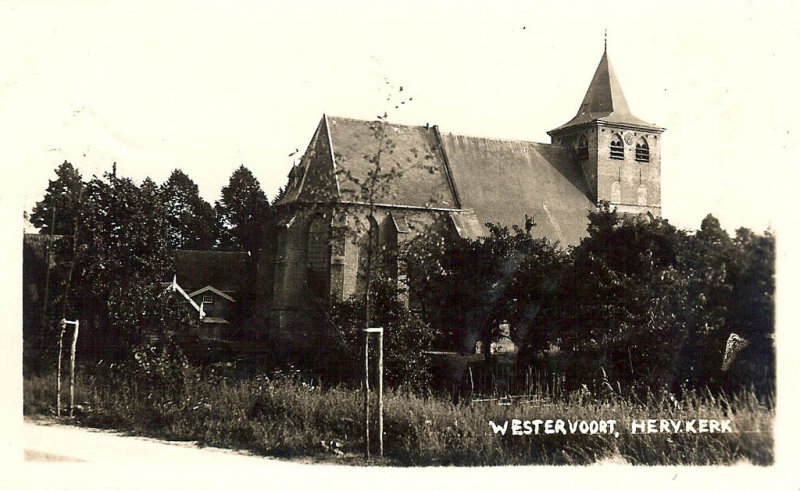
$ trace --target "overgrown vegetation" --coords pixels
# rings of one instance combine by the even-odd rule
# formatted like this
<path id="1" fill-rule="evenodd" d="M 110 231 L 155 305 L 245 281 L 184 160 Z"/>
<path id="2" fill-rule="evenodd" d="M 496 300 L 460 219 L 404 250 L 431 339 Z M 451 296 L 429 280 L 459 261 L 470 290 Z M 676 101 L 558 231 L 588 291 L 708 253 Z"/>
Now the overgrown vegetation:
<path id="1" fill-rule="evenodd" d="M 640 401 L 623 398 L 598 399 L 587 392 L 574 392 L 562 399 L 533 398 L 526 404 L 505 405 L 489 404 L 459 405 L 436 398 L 424 398 L 407 391 L 389 391 L 385 398 L 385 459 L 375 461 L 388 465 L 456 465 L 589 464 L 604 460 L 651 465 L 699 465 L 728 464 L 746 461 L 765 466 L 773 462 L 772 425 L 774 411 L 748 391 L 732 396 L 687 392 L 679 403 L 667 392 L 651 392 Z M 322 389 L 304 380 L 294 371 L 245 378 L 225 375 L 215 370 L 202 373 L 180 362 L 166 364 L 172 372 L 153 373 L 146 362 L 122 366 L 98 367 L 85 371 L 78 387 L 79 410 L 76 422 L 96 427 L 120 429 L 160 438 L 196 441 L 200 444 L 248 450 L 261 455 L 285 457 L 304 457 L 355 464 L 362 463 L 363 403 L 361 391 L 339 387 Z M 616 420 L 620 435 L 537 435 L 519 436 L 494 434 L 488 422 L 500 423 L 513 419 Z M 631 421 L 650 418 L 691 420 L 695 418 L 730 419 L 733 433 L 630 434 Z M 28 415 L 52 412 L 54 393 L 52 378 L 35 377 L 25 381 L 25 410 Z"/>
<path id="2" fill-rule="evenodd" d="M 78 319 L 81 323 L 80 352 L 92 359 L 126 356 L 132 348 L 154 339 L 192 330 L 197 324 L 196 313 L 193 320 L 186 302 L 173 300 L 165 292 L 167 283 L 174 278 L 174 252 L 180 248 L 210 248 L 250 252 L 250 279 L 255 282 L 255 261 L 264 239 L 262 228 L 272 217 L 271 206 L 254 175 L 244 165 L 235 170 L 214 207 L 200 197 L 197 185 L 183 172 L 175 170 L 161 186 L 148 178 L 139 184 L 117 173 L 115 164 L 110 172 L 85 180 L 71 164 L 65 161 L 56 170 L 56 179 L 50 182 L 42 200 L 36 204 L 31 214 L 31 223 L 40 228 L 42 236 L 49 236 L 42 264 L 25 264 L 26 278 L 39 293 L 25 292 L 24 351 L 26 372 L 49 369 L 58 323 L 61 318 Z M 234 316 L 245 318 L 252 314 L 252 294 L 248 291 L 240 296 Z"/>
<path id="3" fill-rule="evenodd" d="M 372 300 L 374 307 L 370 313 L 372 317 L 371 322 L 384 328 L 385 382 L 395 389 L 411 391 L 421 394 L 429 394 L 432 378 L 430 357 L 427 353 L 437 336 L 436 332 L 415 313 L 410 311 L 397 297 L 396 286 L 392 281 L 378 281 L 374 283 Z M 326 344 L 334 349 L 326 354 L 330 361 L 326 363 L 320 376 L 330 381 L 343 382 L 357 386 L 362 375 L 364 335 L 363 331 L 364 297 L 333 303 L 330 321 L 335 330 L 328 334 Z M 377 359 L 376 345 L 372 343 L 371 359 Z"/>
<path id="4" fill-rule="evenodd" d="M 490 236 L 477 240 L 457 239 L 448 244 L 425 238 L 411 245 L 412 258 L 425 257 L 426 261 L 409 261 L 409 283 L 425 286 L 417 292 L 422 298 L 424 320 L 448 333 L 453 350 L 469 352 L 480 338 L 485 351 L 502 323 L 510 324 L 512 337 L 521 348 L 519 368 L 521 374 L 529 367 L 557 373 L 569 390 L 611 383 L 628 391 L 648 392 L 652 387 L 739 390 L 753 385 L 760 396 L 774 394 L 774 238 L 769 231 L 761 235 L 740 228 L 732 238 L 710 214 L 696 233 L 676 229 L 666 219 L 618 214 L 606 204 L 589 214 L 588 234 L 579 245 L 566 251 L 543 239 L 534 238 L 535 223 L 529 218 L 524 229 L 490 226 Z M 727 341 L 733 333 L 748 341 L 732 369 L 721 370 Z"/>

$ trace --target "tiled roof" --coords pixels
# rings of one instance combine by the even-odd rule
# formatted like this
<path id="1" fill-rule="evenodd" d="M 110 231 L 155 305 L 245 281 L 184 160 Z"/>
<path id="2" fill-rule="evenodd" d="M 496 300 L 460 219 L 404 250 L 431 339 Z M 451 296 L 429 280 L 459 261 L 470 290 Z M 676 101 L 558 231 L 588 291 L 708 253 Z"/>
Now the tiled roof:
<path id="1" fill-rule="evenodd" d="M 436 127 L 409 126 L 389 124 L 386 131 L 394 143 L 392 152 L 384 154 L 381 160 L 384 172 L 394 167 L 401 169 L 402 175 L 390 182 L 389 190 L 377 197 L 376 202 L 391 205 L 429 207 L 453 210 L 452 222 L 460 234 L 471 237 L 487 234 L 486 221 L 507 226 L 524 225 L 525 215 L 533 216 L 537 224 L 533 234 L 569 245 L 577 244 L 586 232 L 588 210 L 593 206 L 585 181 L 568 148 L 549 144 L 480 138 L 440 133 Z M 378 151 L 378 141 L 375 137 L 376 122 L 329 116 L 321 121 L 304 158 L 303 176 L 279 204 L 330 201 L 332 197 L 346 201 L 365 201 L 354 196 L 353 178 L 363 180 L 372 165 L 368 159 Z M 349 170 L 349 179 L 342 174 Z"/>
<path id="2" fill-rule="evenodd" d="M 232 252 L 197 250 L 177 250 L 175 257 L 175 264 L 177 281 L 186 291 L 194 291 L 210 285 L 221 291 L 230 292 L 239 291 L 246 282 L 248 258 L 248 254 L 243 252 Z"/>
<path id="3" fill-rule="evenodd" d="M 397 176 L 388 180 L 388 189 L 381 190 L 375 198 L 378 203 L 444 208 L 457 208 L 448 181 L 445 164 L 440 151 L 434 129 L 417 126 L 407 126 L 387 123 L 384 127 L 384 145 L 381 152 L 381 172 L 386 173 L 394 170 L 398 172 Z M 381 122 L 360 120 L 331 116 L 327 118 L 336 166 L 339 171 L 338 178 L 341 200 L 367 202 L 354 181 L 366 182 L 368 172 L 375 167 L 370 161 L 381 148 L 378 134 L 381 130 Z"/>
<path id="4" fill-rule="evenodd" d="M 470 137 L 443 133 L 442 141 L 463 207 L 473 209 L 482 225 L 488 222 L 508 226 L 516 225 L 523 226 L 526 214 L 533 217 L 537 225 L 533 230 L 534 235 L 560 241 L 564 245 L 576 245 L 586 233 L 588 210 L 593 207 L 584 179 L 569 149 L 560 146 L 538 143 Z"/>
<path id="5" fill-rule="evenodd" d="M 295 186 L 290 187 L 278 205 L 296 202 L 320 202 L 333 201 L 368 202 L 368 196 L 359 188 L 359 184 L 367 181 L 369 172 L 376 165 L 371 161 L 381 149 L 381 174 L 397 173 L 392 177 L 383 178 L 378 181 L 389 185 L 377 190 L 374 202 L 382 204 L 455 209 L 457 206 L 449 182 L 446 167 L 438 143 L 434 128 L 400 125 L 387 123 L 383 130 L 385 135 L 383 147 L 375 132 L 381 129 L 381 122 L 361 120 L 324 115 L 300 165 L 301 173 L 293 169 L 292 176 L 296 181 Z"/>

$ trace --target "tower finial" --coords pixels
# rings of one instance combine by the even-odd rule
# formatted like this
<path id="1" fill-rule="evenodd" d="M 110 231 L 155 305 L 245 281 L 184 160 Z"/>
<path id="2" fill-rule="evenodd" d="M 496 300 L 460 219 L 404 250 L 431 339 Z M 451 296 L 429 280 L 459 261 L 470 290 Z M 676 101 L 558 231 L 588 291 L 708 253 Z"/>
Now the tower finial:
<path id="1" fill-rule="evenodd" d="M 607 29 L 604 29 L 604 52 L 608 51 L 607 50 Z"/>

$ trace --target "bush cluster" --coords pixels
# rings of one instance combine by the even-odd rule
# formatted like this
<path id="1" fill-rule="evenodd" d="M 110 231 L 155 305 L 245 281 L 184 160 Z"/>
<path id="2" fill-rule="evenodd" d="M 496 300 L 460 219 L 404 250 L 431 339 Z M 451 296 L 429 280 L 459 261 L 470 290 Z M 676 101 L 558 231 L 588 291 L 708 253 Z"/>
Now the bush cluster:
<path id="1" fill-rule="evenodd" d="M 424 319 L 449 334 L 443 341 L 462 353 L 470 351 L 479 339 L 486 351 L 502 324 L 511 324 L 511 336 L 520 348 L 520 373 L 532 368 L 557 371 L 571 390 L 585 385 L 594 389 L 605 381 L 636 391 L 667 385 L 676 391 L 683 387 L 735 390 L 753 385 L 761 395 L 774 392 L 774 238 L 769 231 L 761 235 L 740 228 L 732 238 L 710 214 L 695 233 L 676 229 L 666 219 L 619 214 L 607 204 L 589 214 L 588 235 L 575 247 L 564 250 L 546 240 L 534 238 L 535 223 L 529 218 L 524 228 L 490 227 L 490 236 L 477 240 L 461 240 L 449 245 L 413 244 L 412 257 L 426 256 L 427 261 L 409 261 L 409 284 L 423 284 Z M 748 341 L 731 370 L 721 370 L 727 340 L 733 333 Z"/>

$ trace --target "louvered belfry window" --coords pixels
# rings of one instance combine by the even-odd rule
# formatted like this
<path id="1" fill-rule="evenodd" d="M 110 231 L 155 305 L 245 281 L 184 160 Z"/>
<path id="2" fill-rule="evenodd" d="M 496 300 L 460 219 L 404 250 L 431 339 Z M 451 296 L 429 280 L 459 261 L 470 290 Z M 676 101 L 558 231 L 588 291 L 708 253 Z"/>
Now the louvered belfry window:
<path id="1" fill-rule="evenodd" d="M 615 134 L 611 141 L 610 146 L 610 158 L 618 160 L 624 160 L 624 144 L 621 137 Z"/>
<path id="2" fill-rule="evenodd" d="M 649 147 L 645 139 L 640 139 L 637 143 L 635 149 L 636 154 L 635 155 L 635 161 L 645 163 L 649 162 Z"/>

